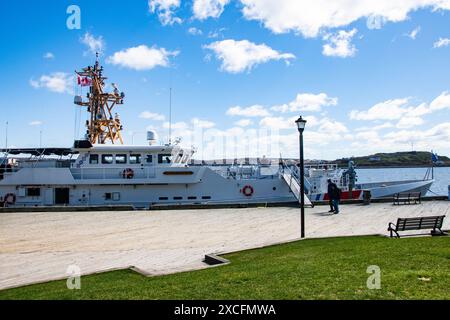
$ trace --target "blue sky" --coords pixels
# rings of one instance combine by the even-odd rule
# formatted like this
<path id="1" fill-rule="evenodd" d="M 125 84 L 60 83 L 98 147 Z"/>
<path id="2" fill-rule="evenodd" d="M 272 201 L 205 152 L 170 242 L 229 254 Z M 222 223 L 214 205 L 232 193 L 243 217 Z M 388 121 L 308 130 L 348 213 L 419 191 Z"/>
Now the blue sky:
<path id="1" fill-rule="evenodd" d="M 3 1 L 0 20 L 3 44 L 1 54 L 3 95 L 0 105 L 3 116 L 0 125 L 0 146 L 5 144 L 5 122 L 9 123 L 9 146 L 25 147 L 38 146 L 40 130 L 43 145 L 69 146 L 82 135 L 85 113 L 73 105 L 73 94 L 79 90 L 72 79 L 73 71 L 93 63 L 95 50 L 101 51 L 101 61 L 111 82 L 116 82 L 126 94 L 125 104 L 117 109 L 125 125 L 124 138 L 127 143 L 144 144 L 146 129 L 156 129 L 161 141 L 167 141 L 169 86 L 173 87 L 173 138 L 182 136 L 184 145 L 195 144 L 199 150 L 198 158 L 215 158 L 239 156 L 295 156 L 297 152 L 297 133 L 293 120 L 301 114 L 308 120 L 305 138 L 306 157 L 327 159 L 378 152 L 433 149 L 442 154 L 450 155 L 450 31 L 450 1 L 382 0 L 373 8 L 369 0 L 351 1 L 235 0 L 169 0 L 133 1 L 126 5 L 119 1 Z M 67 29 L 68 5 L 77 5 L 81 11 L 81 29 Z"/>

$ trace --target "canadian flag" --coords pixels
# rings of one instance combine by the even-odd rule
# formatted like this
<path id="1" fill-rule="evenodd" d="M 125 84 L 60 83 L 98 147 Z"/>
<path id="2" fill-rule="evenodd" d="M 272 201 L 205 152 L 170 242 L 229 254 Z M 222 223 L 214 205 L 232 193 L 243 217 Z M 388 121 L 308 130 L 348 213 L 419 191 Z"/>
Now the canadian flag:
<path id="1" fill-rule="evenodd" d="M 77 77 L 78 85 L 83 86 L 90 86 L 92 84 L 92 80 L 90 78 L 86 77 L 77 76 L 79 77 Z"/>

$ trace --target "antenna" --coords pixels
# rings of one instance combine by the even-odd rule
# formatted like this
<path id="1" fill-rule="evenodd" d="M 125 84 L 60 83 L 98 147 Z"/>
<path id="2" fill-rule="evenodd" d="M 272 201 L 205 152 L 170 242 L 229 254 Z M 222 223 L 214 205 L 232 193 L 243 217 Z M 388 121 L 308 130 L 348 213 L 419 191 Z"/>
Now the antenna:
<path id="1" fill-rule="evenodd" d="M 5 149 L 8 149 L 8 121 L 6 121 L 6 138 L 5 145 Z"/>
<path id="2" fill-rule="evenodd" d="M 169 100 L 169 145 L 171 145 L 171 135 L 172 117 L 172 87 L 170 87 Z"/>

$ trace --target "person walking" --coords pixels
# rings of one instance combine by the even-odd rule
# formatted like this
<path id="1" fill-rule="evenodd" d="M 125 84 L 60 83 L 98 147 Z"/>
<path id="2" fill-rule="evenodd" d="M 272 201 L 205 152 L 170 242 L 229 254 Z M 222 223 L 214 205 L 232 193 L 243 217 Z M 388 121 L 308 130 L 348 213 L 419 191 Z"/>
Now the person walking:
<path id="1" fill-rule="evenodd" d="M 330 194 L 331 196 L 332 190 L 332 180 L 330 179 L 327 180 L 328 186 L 327 192 L 329 197 L 329 202 L 330 210 L 327 212 L 332 213 L 335 211 L 334 209 L 332 200 Z"/>
<path id="2" fill-rule="evenodd" d="M 331 179 L 328 179 L 328 193 L 331 203 L 331 210 L 333 210 L 334 214 L 339 214 L 339 204 L 341 195 L 341 191 L 340 190 L 335 183 L 332 182 Z"/>

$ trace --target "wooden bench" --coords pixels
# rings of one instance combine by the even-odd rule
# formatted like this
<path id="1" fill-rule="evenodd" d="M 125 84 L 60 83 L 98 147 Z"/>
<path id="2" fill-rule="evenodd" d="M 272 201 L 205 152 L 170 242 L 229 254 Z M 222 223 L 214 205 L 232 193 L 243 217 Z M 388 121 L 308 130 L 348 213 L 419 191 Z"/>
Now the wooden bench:
<path id="1" fill-rule="evenodd" d="M 421 192 L 410 192 L 406 193 L 398 193 L 394 195 L 393 199 L 393 203 L 394 205 L 396 204 L 400 205 L 400 202 L 403 202 L 403 204 L 410 204 L 413 202 L 414 204 L 421 203 Z"/>
<path id="2" fill-rule="evenodd" d="M 395 224 L 391 222 L 388 226 L 388 231 L 390 231 L 390 235 L 391 239 L 394 235 L 395 232 L 397 238 L 400 238 L 399 231 L 419 230 L 428 229 L 432 229 L 431 234 L 434 235 L 445 235 L 446 233 L 441 230 L 443 222 L 445 215 L 441 216 L 429 216 L 425 217 L 405 218 L 398 218 L 397 223 Z"/>

